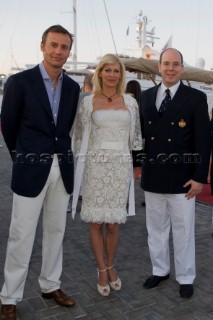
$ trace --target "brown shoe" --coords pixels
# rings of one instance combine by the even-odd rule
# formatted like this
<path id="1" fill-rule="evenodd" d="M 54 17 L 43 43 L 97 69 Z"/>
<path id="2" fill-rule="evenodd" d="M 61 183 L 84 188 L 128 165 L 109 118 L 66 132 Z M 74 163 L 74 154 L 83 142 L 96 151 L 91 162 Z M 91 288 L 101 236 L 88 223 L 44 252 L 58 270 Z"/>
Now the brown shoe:
<path id="1" fill-rule="evenodd" d="M 2 305 L 4 304 L 1 305 L 0 320 L 14 320 L 18 319 L 16 317 L 16 305 L 9 304 L 7 305 Z"/>
<path id="2" fill-rule="evenodd" d="M 61 289 L 59 289 L 49 293 L 42 293 L 42 297 L 48 299 L 54 299 L 56 303 L 62 306 L 71 307 L 75 305 L 75 300 L 68 296 L 64 293 L 63 293 Z"/>

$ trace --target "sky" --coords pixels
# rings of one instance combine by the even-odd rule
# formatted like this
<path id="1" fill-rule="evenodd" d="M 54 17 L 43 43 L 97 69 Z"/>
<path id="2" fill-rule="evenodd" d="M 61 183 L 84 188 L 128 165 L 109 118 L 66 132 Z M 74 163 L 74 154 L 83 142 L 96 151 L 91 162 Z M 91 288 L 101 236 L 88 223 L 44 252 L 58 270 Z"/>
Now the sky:
<path id="1" fill-rule="evenodd" d="M 176 1 L 166 0 L 76 0 L 77 8 L 77 57 L 78 61 L 94 62 L 98 57 L 107 53 L 115 53 L 115 49 L 120 54 L 131 52 L 130 50 L 138 47 L 136 36 L 136 23 L 140 9 L 148 20 L 148 31 L 155 27 L 155 36 L 160 38 L 155 40 L 154 49 L 160 51 L 172 34 L 172 46 L 181 51 L 187 64 L 195 67 L 197 58 L 202 57 L 205 61 L 205 69 L 210 70 L 213 65 L 212 42 L 213 19 L 212 15 L 213 9 L 213 0 L 180 0 Z M 10 74 L 12 67 L 23 68 L 27 64 L 36 64 L 42 61 L 42 54 L 40 50 L 40 42 L 43 31 L 53 24 L 61 24 L 73 34 L 73 0 L 0 0 L 0 37 L 1 41 L 0 56 L 0 73 Z"/>

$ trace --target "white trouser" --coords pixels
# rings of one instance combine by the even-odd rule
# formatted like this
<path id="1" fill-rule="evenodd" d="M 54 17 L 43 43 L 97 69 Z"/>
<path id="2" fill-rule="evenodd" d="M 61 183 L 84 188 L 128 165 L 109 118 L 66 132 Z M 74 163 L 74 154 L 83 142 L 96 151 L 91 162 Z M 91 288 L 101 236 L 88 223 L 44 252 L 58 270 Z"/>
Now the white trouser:
<path id="1" fill-rule="evenodd" d="M 13 199 L 13 204 L 11 222 L 6 257 L 4 273 L 5 279 L 1 294 L 1 298 L 2 304 L 15 304 L 22 300 L 24 288 L 34 241 L 37 225 L 41 210 L 43 204 L 43 232 L 42 255 L 42 266 L 39 278 L 39 282 L 42 292 L 47 293 L 59 289 L 61 284 L 60 279 L 62 268 L 62 245 L 66 223 L 66 213 L 69 199 L 69 195 L 65 190 L 61 176 L 57 157 L 55 154 L 48 179 L 41 193 L 36 198 L 25 197 L 14 194 Z"/>
<path id="2" fill-rule="evenodd" d="M 148 242 L 153 271 L 152 269 L 153 275 L 163 276 L 167 275 L 170 271 L 169 235 L 171 227 L 172 225 L 172 229 L 174 252 L 174 256 L 176 279 L 179 284 L 192 284 L 196 276 L 195 265 L 195 238 L 194 234 L 195 216 L 195 198 L 188 200 L 186 199 L 185 194 L 160 194 L 148 192 L 145 192 L 146 212 L 146 223 L 148 234 Z"/>

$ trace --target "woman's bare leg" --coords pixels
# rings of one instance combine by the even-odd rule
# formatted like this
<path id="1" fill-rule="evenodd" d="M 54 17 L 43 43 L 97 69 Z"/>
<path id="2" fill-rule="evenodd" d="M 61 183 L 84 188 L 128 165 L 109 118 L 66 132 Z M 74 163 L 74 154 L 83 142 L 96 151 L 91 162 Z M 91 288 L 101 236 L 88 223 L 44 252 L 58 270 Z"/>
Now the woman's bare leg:
<path id="1" fill-rule="evenodd" d="M 119 239 L 119 225 L 117 224 L 106 224 L 106 255 L 107 261 L 106 259 L 106 264 L 108 268 L 110 267 L 113 266 L 116 253 L 118 245 Z M 108 269 L 108 273 L 110 282 L 116 281 L 118 278 L 114 268 L 110 268 L 110 269 Z"/>
<path id="2" fill-rule="evenodd" d="M 90 239 L 94 255 L 96 259 L 97 263 L 98 270 L 105 270 L 106 266 L 104 258 L 104 250 L 105 246 L 104 242 L 103 225 L 103 224 L 90 223 Z M 105 286 L 109 283 L 107 270 L 106 272 L 100 272 L 99 274 L 99 278 L 98 282 L 100 286 Z"/>

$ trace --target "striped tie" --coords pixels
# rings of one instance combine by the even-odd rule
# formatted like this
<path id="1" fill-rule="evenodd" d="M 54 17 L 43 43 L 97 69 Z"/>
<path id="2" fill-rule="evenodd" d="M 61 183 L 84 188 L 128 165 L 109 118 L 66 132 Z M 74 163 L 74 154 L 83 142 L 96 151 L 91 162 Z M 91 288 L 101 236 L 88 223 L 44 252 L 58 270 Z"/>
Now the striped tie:
<path id="1" fill-rule="evenodd" d="M 168 89 L 165 90 L 166 94 L 166 95 L 161 104 L 159 109 L 159 113 L 164 113 L 168 107 L 171 101 L 170 90 Z"/>

